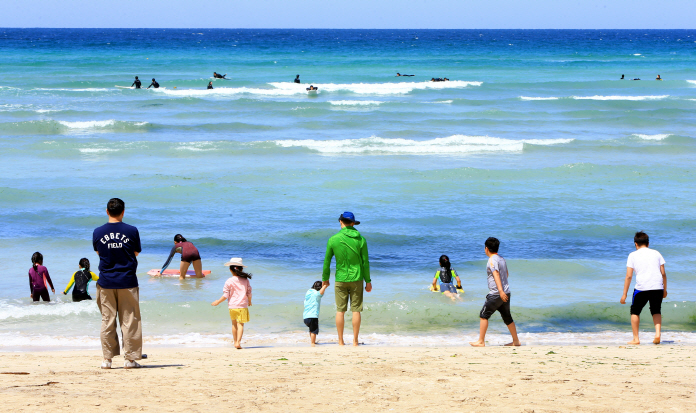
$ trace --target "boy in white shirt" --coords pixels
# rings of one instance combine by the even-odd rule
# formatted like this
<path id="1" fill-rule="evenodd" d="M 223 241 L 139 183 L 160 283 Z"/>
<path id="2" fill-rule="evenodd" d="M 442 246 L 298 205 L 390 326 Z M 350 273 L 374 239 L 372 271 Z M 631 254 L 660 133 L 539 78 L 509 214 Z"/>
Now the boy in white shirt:
<path id="1" fill-rule="evenodd" d="M 627 268 L 623 295 L 620 302 L 625 305 L 628 292 L 634 272 L 636 276 L 636 281 L 630 310 L 631 314 L 631 322 L 633 333 L 633 340 L 627 344 L 634 345 L 639 345 L 640 313 L 649 301 L 656 333 L 653 343 L 658 345 L 661 340 L 661 326 L 662 322 L 661 311 L 662 300 L 667 297 L 667 279 L 665 269 L 665 260 L 658 251 L 649 248 L 649 238 L 647 234 L 641 231 L 635 234 L 634 239 L 636 250 L 628 255 Z"/>

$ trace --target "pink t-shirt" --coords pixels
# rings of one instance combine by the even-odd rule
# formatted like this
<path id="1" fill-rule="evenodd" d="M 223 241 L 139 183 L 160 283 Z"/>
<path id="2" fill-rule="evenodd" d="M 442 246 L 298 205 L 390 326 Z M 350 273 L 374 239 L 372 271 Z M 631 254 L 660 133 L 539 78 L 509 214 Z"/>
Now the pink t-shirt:
<path id="1" fill-rule="evenodd" d="M 248 278 L 233 276 L 226 281 L 223 290 L 223 296 L 228 299 L 228 308 L 233 309 L 248 308 L 248 303 L 252 296 L 252 290 Z"/>

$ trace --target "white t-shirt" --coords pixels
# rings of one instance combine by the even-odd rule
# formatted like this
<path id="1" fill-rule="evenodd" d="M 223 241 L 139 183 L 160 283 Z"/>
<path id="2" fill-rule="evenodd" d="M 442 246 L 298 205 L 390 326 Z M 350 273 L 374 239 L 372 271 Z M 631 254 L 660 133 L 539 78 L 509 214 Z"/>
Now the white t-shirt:
<path id="1" fill-rule="evenodd" d="M 641 248 L 629 254 L 627 262 L 627 267 L 633 269 L 636 278 L 635 289 L 639 291 L 660 290 L 664 289 L 663 281 L 660 267 L 665 264 L 665 260 L 658 251 L 645 247 L 647 248 Z"/>

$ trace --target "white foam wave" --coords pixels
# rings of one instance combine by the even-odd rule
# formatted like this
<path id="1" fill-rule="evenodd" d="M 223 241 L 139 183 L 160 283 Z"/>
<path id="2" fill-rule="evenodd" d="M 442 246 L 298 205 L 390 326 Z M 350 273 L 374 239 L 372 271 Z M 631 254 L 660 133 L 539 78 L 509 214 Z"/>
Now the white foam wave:
<path id="1" fill-rule="evenodd" d="M 73 129 L 81 129 L 98 128 L 102 128 L 114 125 L 116 121 L 114 120 L 105 120 L 101 121 L 76 121 L 72 122 L 68 121 L 57 121 L 62 125 L 68 128 Z"/>
<path id="2" fill-rule="evenodd" d="M 442 100 L 440 101 L 427 102 L 425 103 L 442 104 L 449 104 L 453 103 L 453 100 Z"/>
<path id="3" fill-rule="evenodd" d="M 332 105 L 343 106 L 356 106 L 356 105 L 360 106 L 365 105 L 379 105 L 385 102 L 380 101 L 374 101 L 370 100 L 370 101 L 348 100 L 341 100 L 339 101 L 330 101 L 328 102 Z"/>
<path id="4" fill-rule="evenodd" d="M 93 336 L 62 336 L 8 332 L 0 333 L 0 350 L 29 351 L 71 349 L 100 349 L 99 331 L 95 331 Z M 467 334 L 407 335 L 373 333 L 361 335 L 361 339 L 366 345 L 377 346 L 449 347 L 454 346 L 467 346 L 479 336 L 475 331 Z M 520 341 L 527 346 L 560 345 L 623 345 L 629 337 L 631 333 L 618 331 L 605 331 L 588 333 L 520 333 Z M 190 333 L 167 335 L 144 336 L 143 341 L 149 347 L 231 347 L 233 343 L 232 334 L 211 334 Z M 306 345 L 308 340 L 305 332 L 298 331 L 279 334 L 245 334 L 244 340 L 247 346 L 263 345 L 280 346 Z M 685 345 L 696 345 L 696 333 L 688 332 L 663 332 L 662 339 L 664 344 Z M 509 334 L 488 333 L 487 340 L 493 346 L 509 343 Z M 320 344 L 337 343 L 337 335 L 328 333 L 320 336 Z"/>
<path id="5" fill-rule="evenodd" d="M 692 84 L 696 84 L 696 80 L 687 80 L 687 82 Z"/>
<path id="6" fill-rule="evenodd" d="M 595 100 L 606 101 L 621 100 L 634 101 L 653 100 L 657 100 L 664 99 L 669 97 L 669 95 L 647 96 L 600 96 L 587 96 L 586 97 L 574 96 L 571 98 L 578 100 Z"/>
<path id="7" fill-rule="evenodd" d="M 167 95 L 181 97 L 224 97 L 241 95 L 246 94 L 265 96 L 291 96 L 301 92 L 272 89 L 250 88 L 246 87 L 232 88 L 221 87 L 209 90 L 205 89 L 155 89 L 155 91 Z M 307 92 L 303 88 L 305 95 Z"/>
<path id="8" fill-rule="evenodd" d="M 25 318 L 30 319 L 40 317 L 52 316 L 61 318 L 69 315 L 86 314 L 100 314 L 97 306 L 92 302 L 83 301 L 79 303 L 56 302 L 52 302 L 48 304 L 23 306 L 13 305 L 6 302 L 0 304 L 0 321 L 15 319 L 21 319 Z"/>
<path id="9" fill-rule="evenodd" d="M 520 99 L 524 101 L 538 101 L 553 100 L 557 100 L 560 98 L 556 97 L 532 97 L 520 96 Z"/>
<path id="10" fill-rule="evenodd" d="M 415 90 L 436 89 L 464 88 L 471 86 L 480 86 L 483 82 L 461 81 L 449 81 L 445 82 L 419 82 L 369 83 L 335 84 L 331 83 L 325 84 L 313 84 L 321 91 L 332 92 L 345 91 L 358 94 L 379 95 L 405 94 Z M 306 85 L 287 82 L 275 82 L 269 84 L 279 91 L 292 91 L 292 93 L 306 93 Z"/>
<path id="11" fill-rule="evenodd" d="M 81 92 L 94 92 L 113 91 L 113 89 L 103 88 L 36 88 L 33 90 L 48 91 L 60 91 Z"/>
<path id="12" fill-rule="evenodd" d="M 653 135 L 639 134 L 633 134 L 633 136 L 635 136 L 641 139 L 646 140 L 651 140 L 660 141 L 665 139 L 672 135 L 670 134 L 657 134 Z"/>
<path id="13" fill-rule="evenodd" d="M 44 113 L 57 112 L 60 110 L 50 109 L 38 109 L 34 111 L 37 113 Z"/>
<path id="14" fill-rule="evenodd" d="M 351 140 L 278 140 L 273 142 L 282 147 L 304 147 L 325 154 L 398 154 L 431 155 L 435 154 L 446 155 L 455 155 L 485 152 L 522 152 L 525 144 L 542 145 L 553 145 L 569 143 L 573 139 L 552 139 L 542 140 L 538 139 L 518 140 L 506 139 L 484 136 L 453 135 L 449 137 L 420 141 L 405 139 L 389 139 L 374 137 Z"/>
<path id="15" fill-rule="evenodd" d="M 118 149 L 108 148 L 81 148 L 77 149 L 82 153 L 87 154 L 94 154 L 112 152 L 118 151 Z"/>

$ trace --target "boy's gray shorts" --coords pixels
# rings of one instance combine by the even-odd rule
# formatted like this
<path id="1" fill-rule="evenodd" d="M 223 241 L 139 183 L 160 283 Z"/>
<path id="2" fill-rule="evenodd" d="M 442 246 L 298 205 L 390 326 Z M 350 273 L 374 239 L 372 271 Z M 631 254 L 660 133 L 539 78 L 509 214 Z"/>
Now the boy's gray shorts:
<path id="1" fill-rule="evenodd" d="M 511 294 L 507 293 L 508 301 L 504 302 L 499 295 L 495 295 L 489 294 L 486 296 L 486 300 L 480 313 L 480 318 L 489 319 L 496 311 L 500 312 L 503 320 L 506 325 L 513 323 L 513 319 L 510 312 L 510 308 Z"/>

